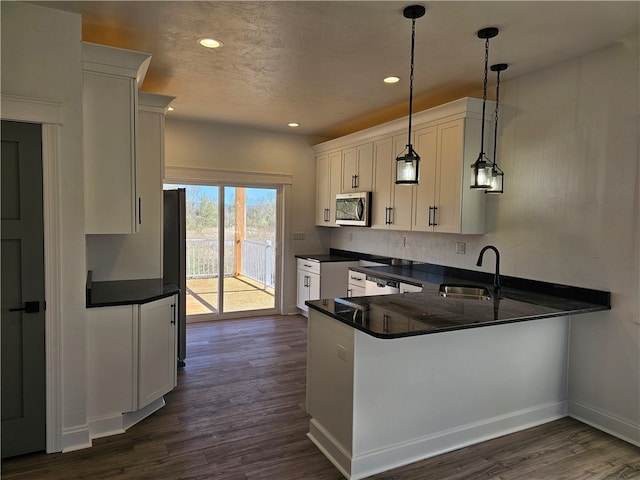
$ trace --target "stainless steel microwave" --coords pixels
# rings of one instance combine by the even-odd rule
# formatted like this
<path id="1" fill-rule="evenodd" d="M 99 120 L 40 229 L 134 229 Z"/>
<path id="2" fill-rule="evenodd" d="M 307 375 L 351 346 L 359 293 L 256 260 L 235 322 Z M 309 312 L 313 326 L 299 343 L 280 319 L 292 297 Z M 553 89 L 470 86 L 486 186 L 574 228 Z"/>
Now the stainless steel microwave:
<path id="1" fill-rule="evenodd" d="M 340 225 L 357 226 L 370 226 L 371 208 L 371 192 L 359 192 L 355 193 L 336 194 L 336 224 Z"/>

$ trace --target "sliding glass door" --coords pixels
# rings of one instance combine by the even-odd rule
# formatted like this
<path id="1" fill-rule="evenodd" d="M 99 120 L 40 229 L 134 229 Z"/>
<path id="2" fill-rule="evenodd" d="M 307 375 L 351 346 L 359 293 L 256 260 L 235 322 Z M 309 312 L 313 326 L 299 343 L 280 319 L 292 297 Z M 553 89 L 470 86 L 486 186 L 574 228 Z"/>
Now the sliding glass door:
<path id="1" fill-rule="evenodd" d="M 278 238 L 278 189 L 274 188 L 221 185 L 214 186 L 165 184 L 165 189 L 186 188 L 185 212 L 186 230 L 185 246 L 186 254 L 187 315 L 189 321 L 203 321 L 219 318 L 230 318 L 248 314 L 267 314 L 278 313 L 277 296 L 277 272 L 276 249 Z"/>

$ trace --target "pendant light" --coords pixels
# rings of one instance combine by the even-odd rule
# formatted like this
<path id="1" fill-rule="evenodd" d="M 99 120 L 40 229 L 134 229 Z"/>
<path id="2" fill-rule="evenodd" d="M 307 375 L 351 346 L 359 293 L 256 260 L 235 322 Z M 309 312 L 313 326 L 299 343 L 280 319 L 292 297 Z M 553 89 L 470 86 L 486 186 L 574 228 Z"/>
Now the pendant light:
<path id="1" fill-rule="evenodd" d="M 499 31 L 497 27 L 489 27 L 479 30 L 477 33 L 478 38 L 485 39 L 485 52 L 484 75 L 482 115 L 481 142 L 480 153 L 475 163 L 471 165 L 472 173 L 470 189 L 487 189 L 491 188 L 492 163 L 486 157 L 484 150 L 485 122 L 485 115 L 487 94 L 488 68 L 489 44 L 489 39 L 498 35 Z"/>
<path id="2" fill-rule="evenodd" d="M 495 64 L 490 67 L 491 71 L 497 72 L 496 93 L 495 113 L 494 122 L 494 147 L 493 162 L 491 176 L 491 188 L 485 190 L 485 193 L 500 194 L 504 192 L 504 172 L 498 167 L 497 156 L 497 137 L 498 129 L 499 107 L 500 74 L 500 73 L 508 68 L 508 64 L 504 63 L 499 64 Z"/>
<path id="3" fill-rule="evenodd" d="M 409 117 L 408 141 L 405 155 L 399 155 L 396 159 L 396 184 L 403 184 L 407 185 L 418 184 L 419 178 L 419 165 L 420 157 L 414 150 L 411 141 L 412 110 L 413 92 L 414 64 L 415 34 L 415 21 L 424 15 L 426 10 L 424 6 L 420 5 L 413 5 L 405 8 L 403 12 L 404 17 L 412 19 L 411 55 L 410 78 Z"/>

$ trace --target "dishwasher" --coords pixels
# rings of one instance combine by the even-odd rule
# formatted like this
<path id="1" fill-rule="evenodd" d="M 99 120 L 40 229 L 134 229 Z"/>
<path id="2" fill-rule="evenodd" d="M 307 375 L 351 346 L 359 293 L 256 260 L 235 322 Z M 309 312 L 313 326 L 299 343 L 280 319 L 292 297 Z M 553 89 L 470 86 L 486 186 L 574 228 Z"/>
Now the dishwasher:
<path id="1" fill-rule="evenodd" d="M 399 285 L 400 287 L 400 282 L 398 281 L 367 274 L 365 284 L 365 296 L 377 295 L 396 294 L 400 292 Z"/>

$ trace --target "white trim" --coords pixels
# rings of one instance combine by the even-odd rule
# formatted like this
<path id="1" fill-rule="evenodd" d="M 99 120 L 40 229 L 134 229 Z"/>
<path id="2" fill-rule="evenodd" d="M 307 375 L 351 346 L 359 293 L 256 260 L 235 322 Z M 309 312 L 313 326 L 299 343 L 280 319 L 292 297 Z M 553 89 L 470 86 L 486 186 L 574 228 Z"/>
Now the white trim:
<path id="1" fill-rule="evenodd" d="M 463 118 L 482 119 L 482 100 L 470 97 L 466 97 L 419 112 L 412 114 L 412 121 L 415 128 L 428 126 L 432 123 L 439 123 Z M 316 155 L 322 153 L 371 142 L 393 135 L 406 132 L 408 123 L 408 115 L 364 130 L 318 144 L 312 147 Z M 493 123 L 493 114 L 489 112 L 494 108 L 495 102 L 487 101 L 488 110 L 485 114 L 485 121 Z"/>
<path id="2" fill-rule="evenodd" d="M 61 435 L 62 404 L 60 378 L 62 360 L 60 347 L 62 340 L 61 332 L 62 306 L 62 274 L 60 260 L 62 256 L 61 250 L 60 187 L 59 177 L 60 167 L 59 131 L 58 125 L 42 124 L 42 133 L 43 193 L 44 233 L 45 243 L 44 247 L 45 267 L 45 299 L 47 307 L 45 318 L 46 326 L 47 404 L 47 452 L 60 451 L 62 442 Z"/>
<path id="3" fill-rule="evenodd" d="M 630 443 L 640 447 L 640 425 L 631 421 L 601 410 L 594 406 L 583 403 L 584 402 L 568 401 L 569 412 L 569 416 L 575 419 Z"/>
<path id="4" fill-rule="evenodd" d="M 45 284 L 45 299 L 46 303 L 45 322 L 46 378 L 46 451 L 49 453 L 63 451 L 62 418 L 61 332 L 62 306 L 62 274 L 60 200 L 60 164 L 61 160 L 59 143 L 62 120 L 62 104 L 46 100 L 1 94 L 1 119 L 19 121 L 42 124 L 43 205 L 44 230 Z"/>
<path id="5" fill-rule="evenodd" d="M 1 116 L 2 120 L 8 120 L 46 124 L 53 124 L 62 125 L 62 104 L 57 102 L 42 99 L 1 94 Z"/>
<path id="6" fill-rule="evenodd" d="M 293 181 L 293 175 L 280 173 L 238 171 L 210 168 L 171 166 L 166 166 L 164 173 L 164 183 L 191 183 L 200 184 L 205 183 L 210 184 L 231 183 L 239 186 L 251 184 L 292 185 Z"/>
<path id="7" fill-rule="evenodd" d="M 567 415 L 567 402 L 563 400 L 532 407 L 446 430 L 430 435 L 390 445 L 384 448 L 353 456 L 340 445 L 316 419 L 311 419 L 308 437 L 347 479 L 357 480 L 455 450 L 530 428 L 562 418 Z"/>

